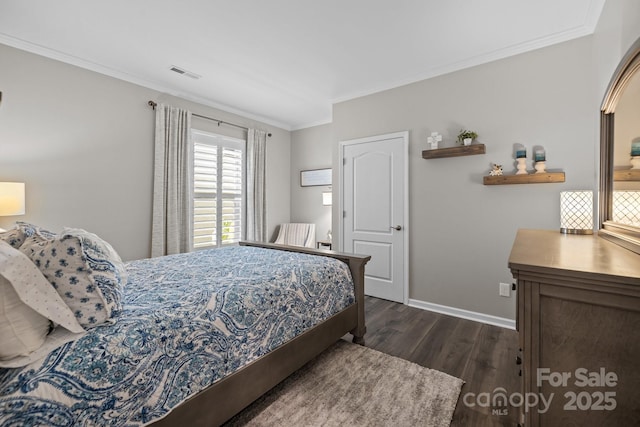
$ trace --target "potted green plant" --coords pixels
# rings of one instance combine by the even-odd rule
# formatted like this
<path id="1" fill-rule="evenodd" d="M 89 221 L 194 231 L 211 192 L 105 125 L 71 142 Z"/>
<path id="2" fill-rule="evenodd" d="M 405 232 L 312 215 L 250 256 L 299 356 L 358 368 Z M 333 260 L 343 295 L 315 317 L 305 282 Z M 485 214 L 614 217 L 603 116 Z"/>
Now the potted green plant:
<path id="1" fill-rule="evenodd" d="M 470 145 L 475 138 L 479 137 L 477 133 L 473 131 L 462 129 L 461 130 L 457 137 L 457 141 L 464 144 L 465 145 Z"/>

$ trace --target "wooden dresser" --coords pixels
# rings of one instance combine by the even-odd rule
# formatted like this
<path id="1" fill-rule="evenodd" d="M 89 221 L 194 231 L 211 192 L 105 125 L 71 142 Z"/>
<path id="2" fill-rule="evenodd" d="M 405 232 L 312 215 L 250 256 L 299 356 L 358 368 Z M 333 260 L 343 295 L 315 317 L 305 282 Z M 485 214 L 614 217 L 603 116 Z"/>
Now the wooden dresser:
<path id="1" fill-rule="evenodd" d="M 520 406 L 524 426 L 640 426 L 640 255 L 634 253 L 597 236 L 563 235 L 557 231 L 535 230 L 519 230 L 509 258 L 509 267 L 517 281 L 517 304 L 516 321 L 521 352 L 516 361 L 521 364 L 522 396 L 533 404 L 538 397 L 537 405 L 526 410 L 526 405 Z M 517 396 L 511 396 L 517 407 Z"/>

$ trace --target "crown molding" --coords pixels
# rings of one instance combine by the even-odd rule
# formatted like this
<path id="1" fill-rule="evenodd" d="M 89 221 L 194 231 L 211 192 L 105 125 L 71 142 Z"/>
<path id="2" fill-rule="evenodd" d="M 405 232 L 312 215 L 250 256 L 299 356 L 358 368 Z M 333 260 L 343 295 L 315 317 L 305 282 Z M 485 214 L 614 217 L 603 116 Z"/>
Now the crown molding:
<path id="1" fill-rule="evenodd" d="M 532 51 L 593 34 L 595 26 L 590 26 L 582 25 L 572 29 L 560 32 L 544 37 L 510 46 L 460 61 L 450 63 L 445 65 L 432 68 L 424 72 L 392 83 L 353 93 L 333 99 L 331 103 L 335 104 L 370 95 L 414 83 L 481 65 Z"/>
<path id="2" fill-rule="evenodd" d="M 193 102 L 217 109 L 222 111 L 267 124 L 289 131 L 291 131 L 291 124 L 284 123 L 262 116 L 254 114 L 205 98 L 182 92 L 174 88 L 149 80 L 94 62 L 90 61 L 36 44 L 0 33 L 0 43 L 21 50 L 91 71 L 163 93 L 174 96 Z"/>

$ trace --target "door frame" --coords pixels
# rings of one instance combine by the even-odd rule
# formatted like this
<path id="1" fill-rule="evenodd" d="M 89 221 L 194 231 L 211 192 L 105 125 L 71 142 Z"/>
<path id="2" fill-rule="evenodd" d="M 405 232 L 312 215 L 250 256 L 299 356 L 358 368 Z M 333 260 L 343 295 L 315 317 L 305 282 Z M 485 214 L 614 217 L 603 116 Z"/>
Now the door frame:
<path id="1" fill-rule="evenodd" d="M 348 140 L 339 141 L 339 161 L 338 165 L 340 196 L 338 202 L 338 228 L 340 237 L 338 250 L 342 251 L 344 248 L 344 193 L 343 189 L 344 181 L 345 147 L 351 145 L 367 143 L 389 139 L 402 138 L 403 150 L 404 181 L 403 192 L 403 208 L 404 214 L 403 223 L 404 239 L 403 271 L 403 303 L 407 306 L 409 299 L 409 233 L 410 229 L 409 220 L 409 131 L 402 131 L 391 133 L 378 135 Z"/>

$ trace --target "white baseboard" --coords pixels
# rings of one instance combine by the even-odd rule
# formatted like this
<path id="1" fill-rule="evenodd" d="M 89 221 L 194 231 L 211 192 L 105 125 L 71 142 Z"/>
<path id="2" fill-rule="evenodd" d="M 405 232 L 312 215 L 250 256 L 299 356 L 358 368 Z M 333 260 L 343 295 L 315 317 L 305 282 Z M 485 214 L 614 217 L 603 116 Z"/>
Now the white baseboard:
<path id="1" fill-rule="evenodd" d="M 510 329 L 515 330 L 515 321 L 510 319 L 485 314 L 466 310 L 427 302 L 413 299 L 409 299 L 408 304 L 409 306 L 425 310 L 456 317 Z"/>

